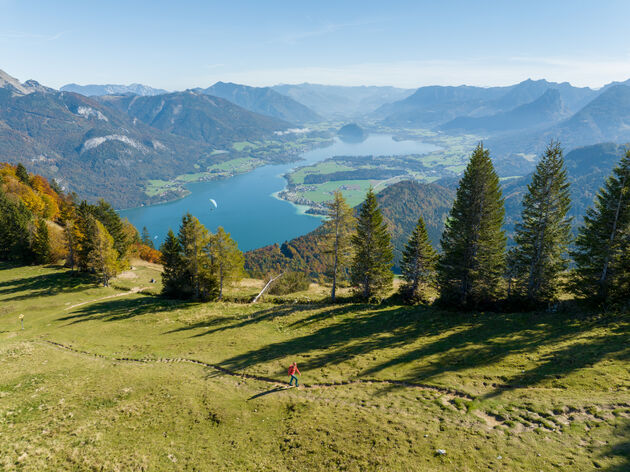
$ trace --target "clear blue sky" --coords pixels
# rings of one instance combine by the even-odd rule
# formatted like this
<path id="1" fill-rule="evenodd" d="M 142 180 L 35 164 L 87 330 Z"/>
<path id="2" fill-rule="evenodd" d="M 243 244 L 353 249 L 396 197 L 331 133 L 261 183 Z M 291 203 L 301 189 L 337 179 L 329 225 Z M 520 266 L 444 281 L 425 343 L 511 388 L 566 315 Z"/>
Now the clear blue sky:
<path id="1" fill-rule="evenodd" d="M 597 87 L 614 80 L 630 78 L 630 4 L 629 0 L 463 1 L 288 1 L 126 1 L 0 0 L 0 68 L 22 80 L 32 78 L 55 88 L 67 83 L 125 83 L 138 82 L 171 90 L 208 85 L 220 80 L 257 85 L 305 82 L 354 85 L 387 84 L 408 87 L 436 84 L 502 85 L 532 77 Z"/>

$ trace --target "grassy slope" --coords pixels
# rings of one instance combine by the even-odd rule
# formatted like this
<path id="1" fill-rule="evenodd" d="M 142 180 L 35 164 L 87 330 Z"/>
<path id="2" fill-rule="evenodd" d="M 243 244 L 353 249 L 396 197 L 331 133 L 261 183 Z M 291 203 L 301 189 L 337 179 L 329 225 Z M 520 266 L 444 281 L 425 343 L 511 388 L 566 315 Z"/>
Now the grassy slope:
<path id="1" fill-rule="evenodd" d="M 425 309 L 394 306 L 262 304 L 254 306 L 229 303 L 191 304 L 163 301 L 153 295 L 160 287 L 147 282 L 160 276 L 156 267 L 139 266 L 109 289 L 95 287 L 58 269 L 38 267 L 0 269 L 0 468 L 34 470 L 50 469 L 161 470 L 511 470 L 628 470 L 630 422 L 629 319 L 627 315 L 575 318 L 565 314 L 456 315 Z M 134 364 L 69 352 L 44 343 L 47 339 L 82 350 L 118 358 L 192 358 L 233 370 L 284 381 L 287 364 L 296 359 L 306 386 L 359 379 L 397 380 L 443 387 L 456 394 L 385 383 L 357 384 L 278 391 L 274 383 L 228 376 L 211 368 L 181 363 Z M 103 299 L 134 287 L 148 287 L 147 292 Z M 259 283 L 250 281 L 240 291 L 256 293 Z M 19 329 L 18 313 L 25 313 L 25 331 Z M 446 456 L 435 456 L 436 448 L 446 449 Z M 321 294 L 314 289 L 308 295 L 317 299 Z"/>

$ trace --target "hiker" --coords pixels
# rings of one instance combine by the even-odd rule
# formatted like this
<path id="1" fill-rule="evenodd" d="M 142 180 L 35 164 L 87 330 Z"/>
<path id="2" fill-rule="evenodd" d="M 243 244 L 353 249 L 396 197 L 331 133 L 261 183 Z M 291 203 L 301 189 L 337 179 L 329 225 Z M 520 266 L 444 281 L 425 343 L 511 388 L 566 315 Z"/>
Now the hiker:
<path id="1" fill-rule="evenodd" d="M 297 366 L 296 362 L 292 363 L 294 364 L 291 364 L 288 370 L 288 375 L 290 376 L 290 380 L 289 384 L 291 387 L 294 379 L 295 381 L 295 386 L 298 387 L 299 385 L 298 379 L 296 375 L 300 375 L 301 374 Z"/>

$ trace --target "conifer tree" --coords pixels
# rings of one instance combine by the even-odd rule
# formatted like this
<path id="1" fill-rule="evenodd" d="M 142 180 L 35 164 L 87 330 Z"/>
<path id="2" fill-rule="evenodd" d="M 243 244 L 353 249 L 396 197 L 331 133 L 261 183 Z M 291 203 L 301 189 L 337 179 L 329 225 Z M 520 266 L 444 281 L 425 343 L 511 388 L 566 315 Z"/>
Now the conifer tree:
<path id="1" fill-rule="evenodd" d="M 537 165 L 522 204 L 521 222 L 516 225 L 515 241 L 517 245 L 514 255 L 514 265 L 517 281 L 517 291 L 531 303 L 538 304 L 553 301 L 557 298 L 561 282 L 561 273 L 567 269 L 569 264 L 568 252 L 571 236 L 571 218 L 567 216 L 570 208 L 570 192 L 562 151 L 558 142 L 551 142 Z"/>
<path id="2" fill-rule="evenodd" d="M 30 178 L 28 172 L 25 167 L 22 163 L 18 163 L 17 166 L 16 171 L 16 175 L 21 182 L 25 184 L 30 185 Z"/>
<path id="3" fill-rule="evenodd" d="M 201 224 L 197 218 L 188 213 L 183 218 L 178 237 L 182 250 L 182 259 L 184 264 L 185 270 L 193 298 L 200 300 L 205 300 L 213 298 L 218 288 L 218 284 L 214 275 L 211 258 L 207 250 L 211 239 L 211 236 L 207 229 Z"/>
<path id="4" fill-rule="evenodd" d="M 351 268 L 351 280 L 352 284 L 366 300 L 379 296 L 391 288 L 393 281 L 392 263 L 393 257 L 393 251 L 388 231 L 372 188 L 370 188 L 360 209 L 355 233 L 352 238 L 354 250 L 353 262 Z"/>
<path id="5" fill-rule="evenodd" d="M 502 277 L 504 273 L 505 261 L 506 235 L 502 229 L 505 210 L 499 179 L 494 169 L 488 150 L 480 143 L 473 152 L 471 158 L 457 189 L 456 198 L 445 226 L 441 241 L 443 252 L 438 265 L 438 276 L 440 287 L 440 298 L 443 303 L 461 306 L 475 306 L 495 301 L 502 293 Z"/>
<path id="6" fill-rule="evenodd" d="M 183 268 L 184 264 L 182 256 L 182 249 L 179 240 L 170 228 L 166 238 L 160 248 L 161 254 L 161 261 L 163 265 L 162 282 L 162 293 L 166 296 L 176 298 L 182 297 L 182 290 Z"/>
<path id="7" fill-rule="evenodd" d="M 328 210 L 327 215 L 328 219 L 324 225 L 326 236 L 326 247 L 325 251 L 330 255 L 329 270 L 332 279 L 331 296 L 331 300 L 335 302 L 338 281 L 340 277 L 347 278 L 349 266 L 352 256 L 352 241 L 351 237 L 356 223 L 352 208 L 347 203 L 341 192 L 338 190 L 333 193 L 333 200 L 327 204 Z"/>
<path id="8" fill-rule="evenodd" d="M 76 211 L 76 263 L 80 271 L 88 271 L 89 259 L 90 254 L 94 248 L 95 242 L 91 237 L 96 234 L 97 230 L 96 226 L 97 220 L 92 214 L 90 207 L 84 200 L 78 207 Z"/>
<path id="9" fill-rule="evenodd" d="M 216 234 L 212 236 L 208 250 L 212 258 L 212 262 L 217 275 L 219 286 L 218 299 L 222 300 L 223 290 L 224 286 L 232 282 L 239 280 L 244 275 L 244 257 L 237 244 L 224 229 L 220 226 L 217 230 Z"/>
<path id="10" fill-rule="evenodd" d="M 24 263 L 30 263 L 34 257 L 30 246 L 28 237 L 32 214 L 21 200 L 14 200 L 9 198 L 0 185 L 0 260 L 11 261 L 18 261 Z"/>
<path id="11" fill-rule="evenodd" d="M 403 251 L 401 266 L 402 275 L 405 282 L 401 287 L 401 292 L 404 298 L 410 302 L 427 301 L 427 289 L 435 284 L 436 276 L 436 266 L 438 255 L 430 243 L 424 220 L 420 216 L 418 222 L 410 238 Z"/>
<path id="12" fill-rule="evenodd" d="M 34 230 L 31 245 L 37 263 L 42 264 L 47 264 L 52 262 L 52 254 L 49 231 L 46 221 L 42 218 L 40 218 Z"/>
<path id="13" fill-rule="evenodd" d="M 90 206 L 90 211 L 105 227 L 114 240 L 114 248 L 118 253 L 120 259 L 124 259 L 127 255 L 129 247 L 132 241 L 129 235 L 125 230 L 125 226 L 118 213 L 114 210 L 112 206 L 101 198 L 98 203 L 95 205 Z"/>
<path id="14" fill-rule="evenodd" d="M 88 256 L 88 268 L 100 276 L 103 285 L 107 287 L 111 278 L 116 276 L 118 269 L 118 254 L 114 247 L 114 240 L 105 227 L 100 221 L 95 220 L 95 224 L 90 227 L 94 230 L 89 236 L 93 243 L 92 248 Z"/>
<path id="15" fill-rule="evenodd" d="M 593 207 L 588 209 L 583 224 L 579 229 L 575 244 L 576 248 L 572 255 L 577 265 L 572 283 L 573 291 L 580 297 L 589 299 L 596 303 L 606 303 L 630 298 L 630 150 L 628 150 L 598 193 Z"/>
<path id="16" fill-rule="evenodd" d="M 141 243 L 151 248 L 154 248 L 154 244 L 152 239 L 151 239 L 150 235 L 146 226 L 144 226 L 142 230 L 141 237 Z"/>

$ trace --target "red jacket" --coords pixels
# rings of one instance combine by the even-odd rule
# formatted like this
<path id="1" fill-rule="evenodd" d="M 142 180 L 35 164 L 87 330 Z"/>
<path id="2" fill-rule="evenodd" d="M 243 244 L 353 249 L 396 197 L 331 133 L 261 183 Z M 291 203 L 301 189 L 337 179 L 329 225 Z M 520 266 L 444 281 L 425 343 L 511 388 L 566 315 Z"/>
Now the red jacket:
<path id="1" fill-rule="evenodd" d="M 288 370 L 288 375 L 291 376 L 295 374 L 297 371 L 297 374 L 301 374 L 299 370 L 296 365 L 291 365 Z"/>

